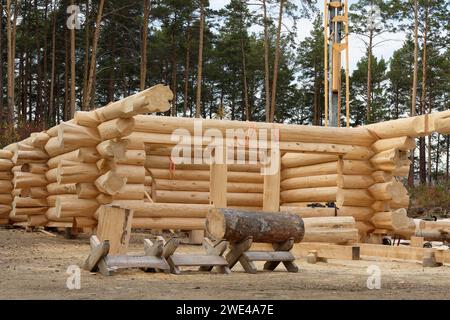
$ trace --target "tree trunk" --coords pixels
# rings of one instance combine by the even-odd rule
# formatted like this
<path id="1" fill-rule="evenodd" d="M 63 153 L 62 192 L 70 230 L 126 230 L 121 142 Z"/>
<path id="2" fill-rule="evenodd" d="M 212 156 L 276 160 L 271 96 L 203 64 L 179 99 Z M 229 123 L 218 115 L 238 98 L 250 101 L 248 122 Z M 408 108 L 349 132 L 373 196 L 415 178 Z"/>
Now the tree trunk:
<path id="1" fill-rule="evenodd" d="M 271 96 L 270 121 L 273 122 L 276 108 L 276 102 L 277 82 L 278 76 L 280 49 L 281 35 L 282 19 L 283 15 L 284 1 L 286 0 L 280 0 L 280 5 L 278 25 L 277 30 L 276 43 L 274 63 L 273 70 L 272 91 Z"/>
<path id="2" fill-rule="evenodd" d="M 446 153 L 446 175 L 445 173 L 446 186 L 448 187 L 449 180 L 450 176 L 450 135 L 447 135 L 447 139 L 446 144 L 447 148 Z"/>
<path id="3" fill-rule="evenodd" d="M 415 116 L 416 114 L 416 102 L 417 88 L 418 66 L 418 0 L 414 0 L 414 66 L 413 75 L 412 94 L 411 103 L 412 101 L 411 112 L 411 116 Z"/>
<path id="4" fill-rule="evenodd" d="M 373 34 L 373 30 L 370 30 L 369 37 L 368 54 L 367 85 L 367 122 L 370 123 L 372 122 L 372 108 L 371 104 L 372 86 L 372 58 Z"/>
<path id="5" fill-rule="evenodd" d="M 35 115 L 34 121 L 36 126 L 39 127 L 41 124 L 41 117 L 43 113 L 41 109 L 42 107 L 42 70 L 41 68 L 42 64 L 41 60 L 40 31 L 40 21 L 36 18 L 35 24 L 35 28 L 34 32 L 35 42 L 37 54 L 36 53 L 37 65 L 36 64 L 37 72 L 37 77 L 36 81 L 37 81 L 36 87 L 37 91 Z M 36 0 L 34 2 L 35 7 L 34 8 L 35 12 L 38 13 L 38 4 Z"/>
<path id="6" fill-rule="evenodd" d="M 65 88 L 64 105 L 64 109 L 62 113 L 62 120 L 65 121 L 70 117 L 70 110 L 69 81 L 70 59 L 70 50 L 68 42 L 71 42 L 68 38 L 68 32 L 66 28 L 64 32 L 65 54 L 65 70 L 64 74 L 65 80 Z"/>
<path id="7" fill-rule="evenodd" d="M 0 36 L 0 62 L 1 60 L 0 67 L 0 89 L 1 87 L 0 94 L 0 129 L 3 129 L 4 125 L 3 120 L 3 72 L 3 2 L 0 2 L 0 31 L 1 29 Z"/>
<path id="8" fill-rule="evenodd" d="M 189 99 L 188 94 L 189 86 L 190 64 L 190 49 L 191 35 L 190 24 L 190 20 L 188 21 L 187 30 L 187 41 L 186 46 L 185 63 L 184 84 L 184 91 L 183 112 L 183 116 L 186 117 L 188 109 L 188 105 Z"/>
<path id="9" fill-rule="evenodd" d="M 205 13 L 204 4 L 203 0 L 200 0 L 200 17 L 199 26 L 200 24 L 199 33 L 199 40 L 198 63 L 197 85 L 196 100 L 196 118 L 201 118 L 201 92 L 202 86 L 203 52 L 203 45 L 204 27 Z"/>
<path id="10" fill-rule="evenodd" d="M 248 94 L 247 73 L 246 62 L 246 58 L 244 44 L 244 39 L 241 38 L 241 49 L 242 61 L 242 65 L 243 73 L 242 71 L 243 83 L 243 94 L 245 110 L 245 118 L 246 122 L 251 120 L 250 108 Z"/>
<path id="11" fill-rule="evenodd" d="M 420 100 L 421 114 L 426 114 L 426 96 L 427 66 L 427 43 L 428 21 L 428 5 L 426 5 L 425 12 L 425 16 L 423 36 L 423 45 L 422 68 L 422 76 L 421 95 Z M 420 157 L 420 168 L 419 172 L 421 184 L 426 185 L 427 181 L 427 171 L 426 148 L 426 144 L 425 137 L 419 137 Z M 428 159 L 430 166 L 431 164 L 431 159 Z"/>
<path id="12" fill-rule="evenodd" d="M 7 118 L 8 124 L 12 126 L 14 122 L 15 95 L 14 94 L 14 62 L 15 56 L 14 51 L 15 39 L 15 29 L 17 10 L 17 1 L 14 1 L 14 12 L 13 25 L 11 25 L 11 0 L 6 0 L 6 14 L 7 26 L 6 24 L 7 32 L 7 92 L 8 110 L 8 114 Z"/>
<path id="13" fill-rule="evenodd" d="M 175 12 L 175 17 L 173 21 L 172 27 L 171 42 L 172 40 L 171 49 L 172 53 L 171 60 L 172 67 L 171 84 L 171 88 L 174 95 L 174 97 L 172 101 L 172 106 L 170 111 L 170 115 L 172 116 L 176 116 L 177 114 L 176 106 L 177 100 L 177 59 L 178 61 L 177 54 L 177 44 L 176 37 L 175 33 L 176 33 L 175 27 L 177 19 L 177 15 Z"/>
<path id="14" fill-rule="evenodd" d="M 206 226 L 207 232 L 216 239 L 224 239 L 231 242 L 238 242 L 244 240 L 249 236 L 253 237 L 253 242 L 274 243 L 278 243 L 286 241 L 291 238 L 296 242 L 300 242 L 303 238 L 305 231 L 303 220 L 296 214 L 281 213 L 255 212 L 240 211 L 233 209 L 211 209 L 207 215 Z"/>
<path id="15" fill-rule="evenodd" d="M 92 42 L 92 48 L 88 80 L 86 92 L 86 99 L 83 110 L 87 110 L 90 109 L 91 101 L 93 94 L 95 78 L 96 68 L 96 57 L 98 42 L 100 34 L 100 30 L 104 4 L 105 0 L 100 0 L 99 5 L 96 21 L 96 25 Z"/>
<path id="16" fill-rule="evenodd" d="M 264 54 L 265 76 L 265 110 L 266 122 L 270 122 L 270 94 L 269 63 L 269 44 L 268 23 L 266 3 L 266 0 L 262 0 L 263 6 L 263 13 L 264 35 Z"/>
<path id="17" fill-rule="evenodd" d="M 140 90 L 143 91 L 146 85 L 147 71 L 147 48 L 148 32 L 149 16 L 151 8 L 151 0 L 144 0 L 144 13 L 142 29 L 141 50 L 141 55 L 140 78 Z"/>
<path id="18" fill-rule="evenodd" d="M 83 85 L 84 91 L 83 89 L 82 106 L 82 111 L 86 111 L 85 105 L 86 97 L 87 89 L 86 91 L 88 81 L 89 73 L 89 62 L 90 40 L 90 9 L 89 11 L 90 0 L 86 0 L 86 8 L 85 29 L 85 47 L 84 68 Z"/>
<path id="19" fill-rule="evenodd" d="M 55 79 L 56 57 L 56 9 L 57 8 L 53 7 L 52 11 L 52 52 L 51 57 L 52 55 L 51 68 L 50 93 L 49 99 L 48 122 L 48 127 L 51 127 L 55 125 L 55 119 L 53 118 L 54 114 L 54 95 Z"/>
<path id="20" fill-rule="evenodd" d="M 76 21 L 73 21 L 72 25 L 72 29 L 70 31 L 70 44 L 71 42 L 70 49 L 71 77 L 70 86 L 71 84 L 70 95 L 70 106 L 69 111 L 68 118 L 72 119 L 74 115 L 75 111 L 75 104 L 76 94 L 75 89 L 76 85 L 75 80 L 76 82 L 76 76 L 75 72 L 76 68 L 76 60 L 75 49 L 76 51 L 75 44 L 76 46 L 75 31 Z M 74 0 L 71 0 L 71 5 L 74 5 Z"/>

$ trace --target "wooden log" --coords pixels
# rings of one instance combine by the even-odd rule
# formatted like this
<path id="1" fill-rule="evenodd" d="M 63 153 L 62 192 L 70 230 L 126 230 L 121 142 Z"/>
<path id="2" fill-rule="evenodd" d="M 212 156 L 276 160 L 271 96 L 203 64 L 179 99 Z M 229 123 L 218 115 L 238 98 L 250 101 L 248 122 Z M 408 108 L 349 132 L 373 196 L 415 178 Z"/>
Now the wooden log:
<path id="1" fill-rule="evenodd" d="M 396 166 L 398 167 L 392 171 L 392 175 L 396 177 L 407 177 L 409 173 L 410 169 L 410 160 L 409 163 L 405 165 Z"/>
<path id="2" fill-rule="evenodd" d="M 336 228 L 338 229 L 330 228 L 312 228 L 308 229 L 305 225 L 305 233 L 304 242 L 317 242 L 341 244 L 354 243 L 358 242 L 358 229 L 356 229 L 356 225 L 352 228 Z"/>
<path id="3" fill-rule="evenodd" d="M 11 160 L 14 164 L 19 165 L 30 162 L 41 161 L 46 161 L 49 157 L 47 153 L 41 149 L 32 147 L 34 149 L 28 150 L 18 150 L 14 152 L 14 156 Z"/>
<path id="4" fill-rule="evenodd" d="M 10 216 L 15 217 L 27 216 L 38 215 L 45 215 L 45 214 L 48 209 L 47 207 L 38 207 L 22 208 L 18 208 L 13 206 Z"/>
<path id="5" fill-rule="evenodd" d="M 393 190 L 394 186 L 393 182 L 389 182 L 385 183 L 379 183 L 375 184 L 369 188 L 369 191 L 373 197 L 375 199 L 379 201 L 385 201 L 390 200 L 394 197 Z"/>
<path id="6" fill-rule="evenodd" d="M 73 151 L 56 156 L 48 160 L 47 164 L 49 168 L 53 169 L 58 167 L 58 164 L 64 160 L 78 162 L 91 163 L 95 163 L 100 159 L 100 155 L 95 148 L 84 147 Z"/>
<path id="7" fill-rule="evenodd" d="M 9 150 L 4 150 L 0 149 L 0 159 L 10 159 L 8 160 L 12 159 L 13 155 L 14 155 L 13 151 Z"/>
<path id="8" fill-rule="evenodd" d="M 128 140 L 116 139 L 112 140 L 107 140 L 102 142 L 97 145 L 96 149 L 101 156 L 103 158 L 119 160 L 126 159 L 126 151 L 128 143 Z"/>
<path id="9" fill-rule="evenodd" d="M 381 152 L 374 155 L 370 160 L 375 169 L 379 170 L 388 171 L 392 171 L 396 169 L 400 160 L 400 154 L 398 149 L 390 149 Z"/>
<path id="10" fill-rule="evenodd" d="M 205 227 L 205 218 L 182 218 L 178 217 L 176 218 L 168 217 L 166 218 L 134 218 L 132 222 L 132 228 L 149 229 L 159 229 L 165 230 L 169 229 L 190 230 L 203 230 Z"/>
<path id="11" fill-rule="evenodd" d="M 393 175 L 390 173 L 383 171 L 382 171 L 378 170 L 380 171 L 375 171 L 371 174 L 373 178 L 376 183 L 383 183 L 392 181 Z"/>
<path id="12" fill-rule="evenodd" d="M 366 189 L 373 185 L 375 182 L 371 175 L 339 175 L 337 179 L 337 183 L 338 187 L 346 189 Z"/>
<path id="13" fill-rule="evenodd" d="M 383 229 L 392 230 L 395 234 L 403 236 L 408 238 L 415 233 L 416 226 L 412 218 L 407 217 L 407 211 L 404 209 L 399 209 L 395 211 L 383 212 L 379 212 L 375 213 L 371 220 L 371 221 L 376 228 Z"/>
<path id="14" fill-rule="evenodd" d="M 173 98 L 173 94 L 169 88 L 170 87 L 159 84 L 121 100 L 112 103 L 96 110 L 99 118 L 102 121 L 111 120 L 117 118 L 130 118 L 136 115 L 144 113 L 164 112 L 170 109 L 170 102 Z"/>
<path id="15" fill-rule="evenodd" d="M 121 118 L 118 118 L 103 122 L 97 127 L 99 133 L 102 140 L 107 140 L 124 137 L 129 135 L 133 132 L 134 126 L 134 118 L 127 118 L 125 119 Z"/>
<path id="16" fill-rule="evenodd" d="M 38 199 L 46 198 L 49 194 L 46 188 L 47 187 L 33 187 L 29 189 L 29 195 L 31 198 Z"/>
<path id="17" fill-rule="evenodd" d="M 302 207 L 284 206 L 280 206 L 280 211 L 289 213 L 296 214 L 303 218 L 318 217 L 331 217 L 336 215 L 336 211 L 335 208 L 323 208 L 317 207 L 313 208 L 309 207 Z"/>
<path id="18" fill-rule="evenodd" d="M 197 191 L 208 192 L 210 189 L 210 181 L 192 180 L 179 180 L 157 179 L 156 182 L 156 186 L 157 190 L 184 191 Z M 258 183 L 250 183 L 229 182 L 227 185 L 227 191 L 234 193 L 263 193 L 263 185 Z"/>
<path id="19" fill-rule="evenodd" d="M 61 184 L 91 182 L 95 181 L 99 177 L 100 173 L 96 165 L 91 163 L 80 163 L 72 161 L 62 160 L 58 166 L 57 171 L 57 182 Z"/>
<path id="20" fill-rule="evenodd" d="M 92 199 L 97 197 L 100 192 L 97 188 L 94 183 L 78 183 L 76 184 L 75 185 L 76 193 L 79 199 Z"/>
<path id="21" fill-rule="evenodd" d="M 337 174 L 328 174 L 330 175 L 314 176 L 301 177 L 286 179 L 281 182 L 281 190 L 303 189 L 308 188 L 329 187 L 333 187 L 337 186 Z"/>
<path id="22" fill-rule="evenodd" d="M 355 218 L 346 216 L 342 216 L 340 217 L 317 217 L 303 218 L 305 229 L 305 237 L 306 235 L 307 229 L 322 228 L 327 228 L 331 229 L 336 228 L 336 229 L 343 228 L 355 228 Z M 304 237 L 303 241 L 308 242 L 305 238 Z M 308 241 L 313 243 L 314 241 Z M 321 242 L 323 241 L 318 241 Z"/>
<path id="23" fill-rule="evenodd" d="M 0 204 L 5 205 L 11 205 L 13 200 L 13 196 L 10 194 L 0 194 Z"/>
<path id="24" fill-rule="evenodd" d="M 378 153 L 392 149 L 405 150 L 411 150 L 415 148 L 416 147 L 416 143 L 414 138 L 404 136 L 402 137 L 397 137 L 385 139 L 380 139 L 375 142 L 372 146 L 372 150 L 373 149 L 375 153 Z"/>
<path id="25" fill-rule="evenodd" d="M 282 191 L 281 196 L 282 201 L 287 202 L 333 202 L 336 200 L 336 196 L 338 189 L 337 187 L 322 187 L 318 188 L 314 188 L 298 189 Z"/>
<path id="26" fill-rule="evenodd" d="M 73 150 L 77 149 L 81 147 L 95 147 L 102 140 L 96 128 L 91 128 L 82 126 L 75 124 L 71 124 L 63 122 L 59 125 L 58 132 L 58 143 L 61 148 L 70 148 Z"/>
<path id="27" fill-rule="evenodd" d="M 94 228 L 97 224 L 98 223 L 97 220 L 91 218 L 85 217 L 74 217 L 74 220 L 77 228 Z"/>
<path id="28" fill-rule="evenodd" d="M 55 206 L 56 216 L 59 218 L 73 217 L 80 216 L 92 216 L 97 209 L 99 205 L 97 200 L 79 199 L 74 201 L 72 197 L 68 197 L 68 195 L 61 195 L 56 197 L 56 201 Z"/>
<path id="29" fill-rule="evenodd" d="M 375 201 L 371 206 L 372 209 L 376 212 L 381 212 L 388 211 L 391 209 L 390 206 L 390 201 Z"/>
<path id="30" fill-rule="evenodd" d="M 450 117 L 446 117 L 448 118 L 436 119 L 435 122 L 434 127 L 435 131 L 436 131 L 444 135 L 446 135 L 450 134 Z"/>
<path id="31" fill-rule="evenodd" d="M 0 216 L 2 217 L 6 215 L 7 216 L 9 216 L 10 211 L 12 210 L 12 206 L 10 205 L 0 204 Z M 205 215 L 206 217 L 206 212 Z M 206 210 L 207 212 L 207 209 Z"/>
<path id="32" fill-rule="evenodd" d="M 281 213 L 247 212 L 230 209 L 218 209 L 214 208 L 209 211 L 206 222 L 206 230 L 209 235 L 216 239 L 224 239 L 231 242 L 239 242 L 244 240 L 249 237 L 253 237 L 253 242 L 279 243 L 283 242 L 290 238 L 294 238 L 294 242 L 300 242 L 304 236 L 305 230 L 303 221 L 297 214 Z"/>
<path id="33" fill-rule="evenodd" d="M 145 164 L 146 158 L 146 154 L 144 150 L 126 150 L 125 155 L 123 158 L 116 158 L 118 164 L 134 165 L 139 166 L 144 166 Z"/>
<path id="34" fill-rule="evenodd" d="M 423 238 L 428 241 L 444 241 L 448 242 L 450 239 L 450 220 L 445 220 L 429 221 L 421 220 L 416 228 L 415 235 Z"/>
<path id="35" fill-rule="evenodd" d="M 336 203 L 338 207 L 347 206 L 365 207 L 369 207 L 373 204 L 374 200 L 370 193 L 365 189 L 338 189 L 336 197 Z"/>
<path id="36" fill-rule="evenodd" d="M 278 129 L 279 133 L 280 141 L 297 141 L 317 143 L 342 143 L 342 141 L 351 141 L 353 145 L 369 146 L 374 142 L 374 138 L 366 128 L 339 128 L 308 126 L 304 126 L 285 124 L 231 121 L 227 120 L 203 119 L 201 122 L 203 130 L 211 128 L 218 129 L 225 134 L 227 129 L 236 130 L 242 129 L 244 134 L 249 130 L 268 129 L 266 130 Z M 187 118 L 180 118 L 152 116 L 137 115 L 136 118 L 135 131 L 152 132 L 171 133 L 178 128 L 187 129 L 192 135 L 194 132 L 194 120 Z"/>
<path id="37" fill-rule="evenodd" d="M 293 178 L 302 177 L 316 176 L 320 176 L 332 174 L 336 174 L 337 170 L 337 161 L 332 161 L 334 162 L 330 162 L 319 164 L 300 167 L 290 168 L 282 170 L 281 175 L 282 180 Z"/>
<path id="38" fill-rule="evenodd" d="M 29 198 L 15 197 L 12 204 L 13 204 L 13 209 L 14 207 L 19 208 L 28 208 L 43 207 L 47 206 L 47 200 L 45 199 L 37 199 Z"/>
<path id="39" fill-rule="evenodd" d="M 203 170 L 182 170 L 156 169 L 151 169 L 150 172 L 154 179 L 164 179 L 187 180 L 204 180 L 209 181 L 210 177 L 210 172 Z M 255 183 L 263 183 L 263 176 L 258 172 L 236 172 L 228 171 L 227 178 L 228 182 Z"/>
<path id="40" fill-rule="evenodd" d="M 96 110 L 92 110 L 94 111 L 76 111 L 74 115 L 74 119 L 76 124 L 83 126 L 92 128 L 96 128 L 101 122 L 97 114 Z"/>
<path id="41" fill-rule="evenodd" d="M 113 196 L 113 199 L 118 200 L 143 200 L 145 197 L 145 185 L 143 184 L 129 184 L 127 183 L 120 191 Z"/>
<path id="42" fill-rule="evenodd" d="M 312 165 L 330 162 L 337 161 L 337 155 L 318 154 L 298 153 L 287 153 L 282 156 L 281 160 L 282 168 L 292 168 L 302 166 Z"/>
<path id="43" fill-rule="evenodd" d="M 113 196 L 102 193 L 100 193 L 96 198 L 97 202 L 101 205 L 108 205 L 112 203 L 114 199 L 113 200 Z"/>
<path id="44" fill-rule="evenodd" d="M 8 159 L 0 159 L 0 171 L 7 171 L 12 169 L 14 165 L 12 161 Z"/>
<path id="45" fill-rule="evenodd" d="M 423 115 L 419 116 L 394 120 L 378 123 L 363 126 L 368 129 L 382 139 L 386 139 L 407 136 L 414 138 L 429 135 L 431 127 L 430 126 L 429 115 Z"/>
<path id="46" fill-rule="evenodd" d="M 22 172 L 26 172 L 38 174 L 45 174 L 48 170 L 49 169 L 46 163 L 27 163 L 22 165 L 21 170 Z"/>
<path id="47" fill-rule="evenodd" d="M 49 170 L 45 173 L 45 178 L 46 178 L 48 183 L 57 183 L 57 178 L 58 168 L 54 168 Z"/>
<path id="48" fill-rule="evenodd" d="M 156 202 L 167 203 L 179 203 L 202 204 L 210 204 L 210 199 L 209 192 L 178 191 L 156 190 Z M 256 193 L 227 193 L 227 204 L 230 206 L 237 206 L 262 207 L 263 198 L 262 194 Z"/>
<path id="49" fill-rule="evenodd" d="M 115 255 L 126 254 L 128 250 L 128 246 L 131 233 L 131 223 L 133 219 L 133 211 L 128 209 L 111 206 L 102 206 L 99 217 L 97 231 L 96 235 L 100 241 L 109 241 L 110 245 L 109 255 Z"/>
<path id="50" fill-rule="evenodd" d="M 0 171 L 0 180 L 12 180 L 13 178 L 13 173 L 10 171 Z"/>
<path id="51" fill-rule="evenodd" d="M 13 181 L 15 190 L 16 189 L 26 188 L 37 187 L 43 187 L 47 185 L 47 180 L 45 175 L 43 174 L 36 174 L 24 172 L 14 172 L 14 176 Z"/>
<path id="52" fill-rule="evenodd" d="M 45 226 L 48 222 L 48 220 L 44 214 L 40 215 L 29 215 L 28 218 L 28 225 L 31 226 L 37 227 L 38 226 Z"/>
<path id="53" fill-rule="evenodd" d="M 145 177 L 146 173 L 145 171 L 145 167 L 141 166 L 127 165 L 120 164 L 115 167 L 115 171 L 116 173 L 119 177 L 126 178 L 127 183 L 136 184 L 143 184 L 145 181 Z"/>
<path id="54" fill-rule="evenodd" d="M 42 149 L 48 141 L 50 139 L 50 135 L 49 135 L 45 132 L 35 132 L 30 134 L 30 142 L 33 147 L 40 148 Z"/>
<path id="55" fill-rule="evenodd" d="M 374 169 L 370 162 L 369 161 L 347 160 L 343 160 L 342 163 L 342 174 L 347 175 L 370 175 L 373 173 Z"/>
<path id="56" fill-rule="evenodd" d="M 63 184 L 55 183 L 51 183 L 46 186 L 48 192 L 53 195 L 66 194 L 76 194 L 77 190 L 76 189 L 76 184 Z"/>
<path id="57" fill-rule="evenodd" d="M 114 195 L 121 191 L 127 182 L 127 178 L 122 177 L 114 171 L 108 171 L 108 172 L 99 177 L 98 178 L 95 182 L 95 185 L 99 191 L 110 195 Z"/>
<path id="58" fill-rule="evenodd" d="M 410 198 L 408 194 L 402 194 L 395 198 L 390 201 L 389 202 L 389 207 L 392 209 L 394 209 L 409 208 Z"/>
<path id="59" fill-rule="evenodd" d="M 70 145 L 66 145 L 62 146 L 59 142 L 57 136 L 49 139 L 44 148 L 47 153 L 50 157 L 54 157 L 62 154 L 70 152 L 76 149 L 77 148 L 72 148 L 74 147 Z"/>
<path id="60" fill-rule="evenodd" d="M 399 198 L 404 196 L 408 194 L 406 189 L 401 182 L 394 181 L 386 183 L 375 184 L 369 188 L 369 191 L 376 200 L 382 201 L 386 201 Z"/>
<path id="61" fill-rule="evenodd" d="M 0 194 L 7 193 L 11 193 L 11 192 L 13 189 L 13 185 L 10 181 L 4 180 L 0 180 Z"/>
<path id="62" fill-rule="evenodd" d="M 151 169 L 167 169 L 174 166 L 178 170 L 210 170 L 210 164 L 206 163 L 205 159 L 192 158 L 188 157 L 184 157 L 179 159 L 173 160 L 170 155 L 146 155 L 145 166 Z M 261 172 L 260 164 L 227 164 L 229 171 L 250 172 Z M 200 164 L 194 163 L 198 160 L 202 161 Z"/>
<path id="63" fill-rule="evenodd" d="M 350 216 L 354 217 L 356 221 L 365 221 L 370 220 L 374 212 L 374 210 L 370 207 L 358 207 L 346 206 L 342 206 L 337 211 L 337 215 L 340 216 Z"/>

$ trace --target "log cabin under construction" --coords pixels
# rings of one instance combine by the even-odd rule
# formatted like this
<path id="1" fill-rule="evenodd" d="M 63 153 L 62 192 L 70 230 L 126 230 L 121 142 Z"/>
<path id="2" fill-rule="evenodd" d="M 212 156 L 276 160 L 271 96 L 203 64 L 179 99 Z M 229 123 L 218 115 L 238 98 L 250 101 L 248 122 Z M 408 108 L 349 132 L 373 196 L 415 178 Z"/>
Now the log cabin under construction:
<path id="1" fill-rule="evenodd" d="M 305 242 L 349 243 L 366 242 L 380 235 L 393 235 L 408 239 L 417 233 L 417 228 L 427 228 L 430 238 L 437 237 L 438 229 L 431 226 L 418 226 L 406 215 L 410 197 L 401 180 L 410 172 L 410 152 L 416 147 L 415 139 L 436 132 L 450 135 L 450 110 L 353 128 L 335 128 L 299 125 L 169 117 L 146 114 L 168 111 L 173 94 L 167 86 L 158 85 L 93 111 L 77 111 L 73 119 L 42 132 L 33 133 L 30 137 L 0 150 L 0 224 L 73 228 L 95 228 L 100 208 L 105 205 L 115 205 L 133 210 L 132 228 L 159 229 L 175 229 L 200 232 L 205 229 L 205 218 L 210 208 L 238 208 L 251 211 L 286 212 L 295 213 L 305 219 Z M 227 156 L 225 161 L 216 161 L 221 151 Z"/>

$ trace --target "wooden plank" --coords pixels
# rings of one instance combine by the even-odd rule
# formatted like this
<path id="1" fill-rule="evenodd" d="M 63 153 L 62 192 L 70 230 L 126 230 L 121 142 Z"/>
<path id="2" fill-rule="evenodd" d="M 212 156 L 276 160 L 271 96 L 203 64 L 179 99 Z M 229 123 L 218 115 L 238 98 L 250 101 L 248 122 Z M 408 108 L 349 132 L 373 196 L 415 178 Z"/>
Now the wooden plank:
<path id="1" fill-rule="evenodd" d="M 291 261 L 295 260 L 295 257 L 289 252 L 284 252 L 280 251 L 276 252 L 254 251 L 249 251 L 242 254 L 249 260 L 252 261 Z"/>
<path id="2" fill-rule="evenodd" d="M 168 268 L 168 266 L 165 261 L 160 258 L 152 256 L 126 256 L 123 255 L 119 256 L 107 256 L 105 259 L 107 266 L 114 269 L 125 268 L 155 268 L 164 270 Z"/>
<path id="3" fill-rule="evenodd" d="M 218 265 L 227 266 L 228 264 L 226 260 L 222 256 L 208 255 L 201 255 L 181 254 L 175 254 L 171 256 L 173 263 L 177 266 L 211 266 Z"/>
<path id="4" fill-rule="evenodd" d="M 384 258 L 391 259 L 418 261 L 422 262 L 425 252 L 428 248 L 416 248 L 408 246 L 391 246 L 371 244 L 358 244 L 360 248 L 360 252 L 361 256 L 367 256 Z M 450 250 L 442 250 L 432 249 L 435 254 L 436 262 L 443 263 L 450 263 Z"/>
<path id="5" fill-rule="evenodd" d="M 112 255 L 126 254 L 128 248 L 129 240 L 131 233 L 131 225 L 133 218 L 133 210 L 122 208 L 115 206 L 102 206 L 99 215 L 97 231 L 97 235 L 100 241 L 109 240 L 110 246 L 109 254 Z"/>
<path id="6" fill-rule="evenodd" d="M 306 257 L 310 250 L 316 250 L 318 253 L 318 257 L 323 258 L 330 259 L 353 260 L 359 260 L 359 245 L 339 245 L 324 243 L 310 243 L 302 242 L 294 245 L 294 246 L 290 252 L 298 259 Z M 261 244 L 260 243 L 252 245 L 251 250 L 271 250 L 272 248 L 270 244 Z"/>

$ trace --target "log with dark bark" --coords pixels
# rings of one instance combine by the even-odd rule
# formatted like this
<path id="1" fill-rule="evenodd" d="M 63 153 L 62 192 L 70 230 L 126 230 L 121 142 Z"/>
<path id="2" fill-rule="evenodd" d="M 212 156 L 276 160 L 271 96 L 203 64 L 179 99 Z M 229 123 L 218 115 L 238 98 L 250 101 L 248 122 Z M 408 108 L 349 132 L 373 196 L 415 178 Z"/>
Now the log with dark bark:
<path id="1" fill-rule="evenodd" d="M 213 208 L 209 210 L 206 222 L 206 230 L 213 238 L 220 239 L 224 239 L 233 243 L 241 241 L 251 236 L 254 242 L 271 243 L 279 243 L 284 242 L 290 238 L 294 238 L 294 242 L 300 242 L 303 238 L 305 232 L 302 218 L 295 214 L 279 212 L 275 213 L 242 211 L 233 209 L 217 209 Z"/>

